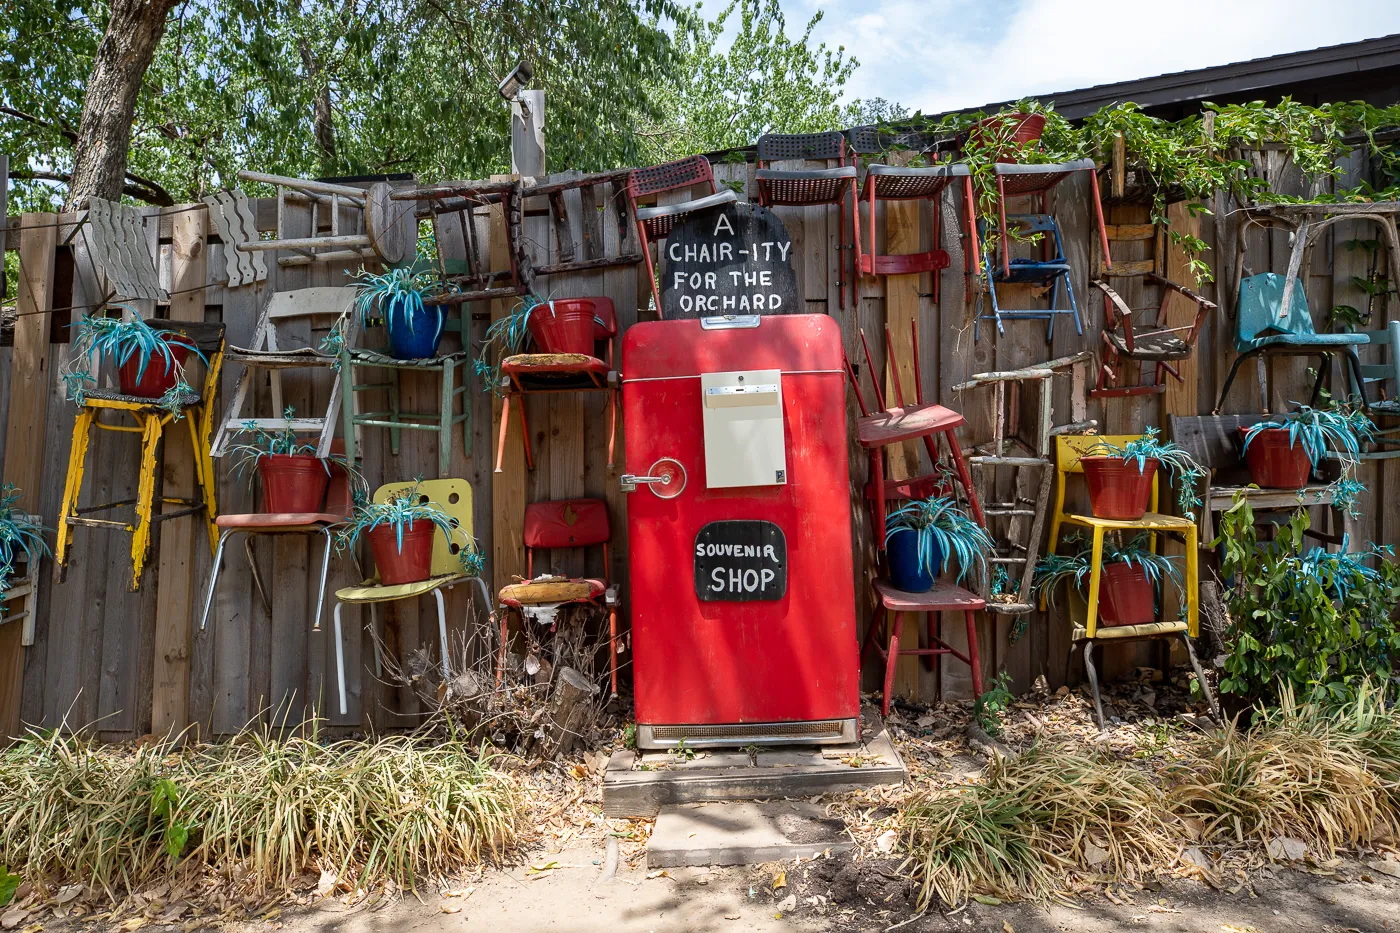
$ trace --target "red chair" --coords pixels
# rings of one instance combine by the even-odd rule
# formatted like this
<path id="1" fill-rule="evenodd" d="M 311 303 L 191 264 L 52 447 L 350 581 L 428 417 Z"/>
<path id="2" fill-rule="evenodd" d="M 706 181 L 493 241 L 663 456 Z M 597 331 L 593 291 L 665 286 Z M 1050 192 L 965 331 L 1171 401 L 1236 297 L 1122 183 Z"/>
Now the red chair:
<path id="1" fill-rule="evenodd" d="M 497 663 L 497 683 L 502 680 L 508 637 L 508 621 L 512 611 L 519 615 L 523 626 L 527 620 L 554 629 L 557 611 L 564 605 L 590 605 L 607 610 L 609 625 L 609 670 L 612 697 L 617 697 L 617 610 L 619 603 L 619 587 L 608 582 L 611 530 L 606 503 L 601 499 L 582 498 L 529 504 L 526 509 L 523 538 L 526 549 L 528 581 L 503 586 L 498 595 L 499 604 L 505 609 L 500 615 L 501 645 Z M 533 558 L 535 549 L 588 547 L 596 545 L 603 547 L 604 579 L 584 578 L 565 579 L 551 575 L 533 576 Z"/>
<path id="2" fill-rule="evenodd" d="M 717 193 L 709 160 L 703 154 L 684 159 L 631 171 L 627 177 L 626 192 L 639 237 L 641 251 L 647 267 L 657 314 L 661 314 L 661 298 L 649 245 L 653 239 L 664 239 L 680 220 L 690 214 L 704 209 L 737 201 L 737 195 L 730 189 Z M 671 191 L 686 189 L 702 184 L 708 186 L 710 195 L 674 204 L 640 208 L 637 201 Z"/>
<path id="3" fill-rule="evenodd" d="M 977 611 L 985 608 L 985 601 L 969 591 L 955 585 L 939 581 L 927 593 L 909 593 L 893 588 L 886 580 L 876 579 L 873 586 L 877 600 L 876 613 L 868 628 L 862 646 L 861 657 L 873 646 L 885 667 L 883 683 L 883 715 L 888 717 L 897 662 L 899 656 L 920 656 L 930 668 L 934 656 L 950 654 L 970 666 L 974 698 L 981 695 L 982 687 L 975 615 Z M 937 612 L 960 611 L 964 613 L 968 645 L 967 653 L 950 646 L 937 635 Z M 929 648 L 902 648 L 901 643 L 905 613 L 926 613 Z M 889 629 L 888 645 L 881 645 L 875 634 Z M 913 643 L 918 644 L 916 628 Z"/>
<path id="4" fill-rule="evenodd" d="M 766 206 L 817 206 L 835 204 L 840 212 L 838 228 L 838 260 L 841 269 L 838 285 L 839 307 L 845 308 L 846 266 L 846 197 L 850 194 L 854 241 L 858 244 L 860 238 L 859 217 L 856 209 L 857 169 L 851 162 L 845 136 L 840 131 L 799 134 L 766 134 L 758 140 L 755 178 L 759 205 Z M 838 167 L 821 169 L 772 169 L 771 162 L 788 160 L 838 161 Z M 854 305 L 856 275 L 852 274 L 850 280 Z"/>
<path id="5" fill-rule="evenodd" d="M 945 189 L 959 180 L 963 186 L 966 219 L 971 230 L 975 222 L 975 202 L 970 171 L 967 165 L 960 163 L 941 163 L 923 167 L 870 164 L 860 196 L 868 204 L 871 247 L 868 253 L 863 252 L 859 236 L 856 240 L 857 261 L 860 272 L 867 275 L 894 275 L 936 272 L 948 266 L 950 260 L 947 251 L 939 247 L 920 253 L 881 256 L 876 249 L 876 201 L 928 200 L 936 205 L 932 215 L 932 243 L 940 243 L 942 212 L 936 207 Z M 972 267 L 976 269 L 979 259 L 977 253 L 978 247 L 974 236 L 972 244 Z M 936 301 L 939 277 L 933 278 Z"/>
<path id="6" fill-rule="evenodd" d="M 505 384 L 497 447 L 497 459 L 494 472 L 501 473 L 512 397 L 530 393 L 605 390 L 609 391 L 609 425 L 608 466 L 613 467 L 616 430 L 617 396 L 619 381 L 613 366 L 613 341 L 618 332 L 615 310 L 611 297 L 592 297 L 584 299 L 594 304 L 594 355 L 578 354 L 518 354 L 505 358 L 501 367 Z M 519 411 L 527 468 L 533 470 L 534 464 L 523 399 L 517 398 L 516 407 Z"/>
<path id="7" fill-rule="evenodd" d="M 206 628 L 226 543 L 233 534 L 245 534 L 245 552 L 256 588 L 269 614 L 272 610 L 268 593 L 259 573 L 250 540 L 256 535 L 297 534 L 321 534 L 324 539 L 324 550 L 312 631 L 319 631 L 330 558 L 333 544 L 331 526 L 346 520 L 353 512 L 353 499 L 348 475 L 343 467 L 331 461 L 326 461 L 330 476 L 324 512 L 314 513 L 264 513 L 220 514 L 214 523 L 221 531 L 215 554 L 200 625 L 201 632 Z M 343 452 L 341 439 L 334 439 L 331 448 L 333 453 Z"/>

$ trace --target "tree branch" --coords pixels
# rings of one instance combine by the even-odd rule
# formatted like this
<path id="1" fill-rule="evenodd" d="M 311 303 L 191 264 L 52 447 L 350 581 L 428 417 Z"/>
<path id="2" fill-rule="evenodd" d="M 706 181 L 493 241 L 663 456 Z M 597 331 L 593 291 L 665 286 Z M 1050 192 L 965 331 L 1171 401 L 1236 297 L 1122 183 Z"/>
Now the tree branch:
<path id="1" fill-rule="evenodd" d="M 173 206 L 175 202 L 169 193 L 157 183 L 145 180 L 140 180 L 128 173 L 127 177 L 133 181 L 123 186 L 122 194 L 144 201 L 154 206 L 168 207 Z M 71 174 L 23 169 L 18 169 L 11 172 L 11 178 L 18 180 L 35 180 L 54 181 L 66 184 L 71 183 Z"/>
<path id="2" fill-rule="evenodd" d="M 7 106 L 0 106 L 0 114 L 7 115 L 56 132 L 63 136 L 71 144 L 75 144 L 78 138 L 76 133 L 69 129 L 57 125 L 33 115 Z"/>

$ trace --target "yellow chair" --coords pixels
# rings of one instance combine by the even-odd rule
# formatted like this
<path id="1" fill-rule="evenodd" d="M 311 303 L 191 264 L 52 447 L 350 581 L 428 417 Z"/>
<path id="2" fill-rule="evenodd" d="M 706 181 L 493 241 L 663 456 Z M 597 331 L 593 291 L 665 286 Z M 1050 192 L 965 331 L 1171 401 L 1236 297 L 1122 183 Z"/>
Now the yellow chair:
<path id="1" fill-rule="evenodd" d="M 345 603 L 371 604 L 415 598 L 431 592 L 436 597 L 441 656 L 441 668 L 444 678 L 449 677 L 448 642 L 443 591 L 464 582 L 474 581 L 479 588 L 494 626 L 492 602 L 481 578 L 464 574 L 458 557 L 460 543 L 448 541 L 445 535 L 435 534 L 430 578 L 419 582 L 387 586 L 380 583 L 377 569 L 375 576 L 358 586 L 345 587 L 336 592 L 337 603 L 334 614 L 335 653 L 339 687 L 339 710 L 343 716 L 347 711 L 347 701 L 341 614 L 341 606 Z M 448 478 L 422 481 L 420 487 L 422 501 L 435 503 L 456 522 L 456 527 L 472 539 L 472 488 L 465 479 Z M 373 495 L 373 502 L 383 503 L 396 493 L 414 486 L 415 482 L 396 482 L 379 487 Z"/>
<path id="2" fill-rule="evenodd" d="M 1061 435 L 1056 437 L 1056 492 L 1048 552 L 1053 553 L 1058 545 L 1060 529 L 1066 524 L 1083 526 L 1091 531 L 1090 579 L 1083 624 L 1073 626 L 1069 661 L 1081 645 L 1100 729 L 1105 725 L 1096 671 L 1091 657 L 1096 641 L 1122 642 L 1152 638 L 1180 637 L 1185 645 L 1191 662 L 1213 713 L 1220 715 L 1190 640 L 1197 637 L 1199 628 L 1198 527 L 1191 519 L 1158 513 L 1160 470 L 1152 482 L 1148 513 L 1135 520 L 1116 520 L 1066 512 L 1064 503 L 1068 475 L 1083 473 L 1082 456 L 1096 444 L 1107 443 L 1120 447 L 1142 435 Z M 1097 621 L 1105 534 L 1110 531 L 1144 531 L 1150 531 L 1151 547 L 1155 550 L 1157 533 L 1182 535 L 1185 540 L 1185 597 L 1188 619 L 1119 626 L 1098 626 Z M 1046 595 L 1041 593 L 1041 610 L 1045 609 Z"/>
<path id="3" fill-rule="evenodd" d="M 122 530 L 132 534 L 131 555 L 133 565 L 131 591 L 137 591 L 152 540 L 152 524 L 203 512 L 212 554 L 217 546 L 215 483 L 210 448 L 214 400 L 224 355 L 224 324 L 151 319 L 146 322 L 155 330 L 180 334 L 192 340 L 208 362 L 199 394 L 183 398 L 178 417 L 185 422 L 194 454 L 195 478 L 203 499 L 161 498 L 162 503 L 184 507 L 152 516 L 155 499 L 157 452 L 166 427 L 177 420 L 177 414 L 159 406 L 154 399 L 123 395 L 115 389 L 86 390 L 73 430 L 64 494 L 57 526 L 54 556 L 56 580 L 62 582 L 65 576 L 74 525 Z M 78 508 L 91 428 L 141 434 L 142 446 L 137 499 Z M 91 513 L 134 505 L 135 516 L 131 522 L 88 517 Z M 129 415 L 136 424 L 105 423 L 98 417 L 105 410 Z"/>

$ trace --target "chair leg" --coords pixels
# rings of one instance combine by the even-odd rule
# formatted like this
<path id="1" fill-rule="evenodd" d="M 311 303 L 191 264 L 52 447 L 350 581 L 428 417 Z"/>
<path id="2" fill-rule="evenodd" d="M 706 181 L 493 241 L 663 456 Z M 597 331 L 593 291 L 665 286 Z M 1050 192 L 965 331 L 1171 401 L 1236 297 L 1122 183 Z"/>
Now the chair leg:
<path id="1" fill-rule="evenodd" d="M 1258 351 L 1248 351 L 1236 357 L 1233 363 L 1222 388 L 1216 404 L 1212 413 L 1218 416 L 1238 371 L 1245 360 L 1257 355 Z"/>
<path id="2" fill-rule="evenodd" d="M 441 656 L 441 672 L 445 683 L 450 677 L 450 664 L 448 638 L 445 616 L 445 603 L 441 586 L 433 591 L 436 598 Z"/>
<path id="3" fill-rule="evenodd" d="M 450 359 L 443 360 L 441 395 L 441 407 L 439 429 L 439 478 L 447 478 L 450 474 L 453 406 L 454 398 L 454 362 Z"/>
<path id="4" fill-rule="evenodd" d="M 517 407 L 519 415 L 527 469 L 533 471 L 534 467 L 534 462 L 526 411 L 526 402 L 522 394 L 517 401 Z"/>
<path id="5" fill-rule="evenodd" d="M 507 392 L 502 397 L 502 402 L 497 443 L 497 452 L 494 473 L 502 473 L 503 458 L 508 432 L 511 394 Z"/>
<path id="6" fill-rule="evenodd" d="M 615 606 L 609 606 L 609 637 L 611 698 L 615 699 L 618 695 L 618 668 L 617 621 L 617 610 Z"/>
<path id="7" fill-rule="evenodd" d="M 888 645 L 885 670 L 882 713 L 887 719 L 892 699 L 892 692 L 896 666 L 898 662 L 901 633 L 903 621 L 903 614 L 896 611 L 893 615 L 893 623 Z"/>
<path id="8" fill-rule="evenodd" d="M 663 319 L 660 294 L 653 262 L 650 251 L 650 243 L 643 224 L 639 219 L 636 223 L 641 254 L 644 258 L 654 300 L 657 319 Z M 634 201 L 630 206 L 634 217 L 637 208 Z"/>
<path id="9" fill-rule="evenodd" d="M 255 587 L 261 599 L 265 611 L 270 617 L 272 613 L 270 600 L 256 561 L 256 557 L 253 548 L 253 539 L 254 535 L 250 533 L 245 536 L 244 545 L 245 555 L 248 562 Z"/>
<path id="10" fill-rule="evenodd" d="M 348 710 L 346 680 L 345 671 L 341 611 L 343 603 L 337 601 L 333 618 L 333 629 L 336 665 L 338 681 L 339 709 L 341 715 L 346 715 Z"/>
<path id="11" fill-rule="evenodd" d="M 1084 642 L 1083 655 L 1087 679 L 1088 679 L 1094 703 L 1096 718 L 1101 732 L 1106 731 L 1106 721 L 1103 711 L 1097 672 L 1093 660 L 1092 654 L 1094 647 L 1093 639 L 1089 639 Z"/>
<path id="12" fill-rule="evenodd" d="M 975 699 L 983 693 L 983 687 L 980 664 L 975 612 L 971 610 L 965 610 L 966 635 L 968 644 L 968 655 Z"/>
<path id="13" fill-rule="evenodd" d="M 212 603 L 216 584 L 221 568 L 221 561 L 225 544 L 228 538 L 234 533 L 235 529 L 230 529 L 223 532 L 218 541 L 213 559 L 212 568 L 199 628 L 201 632 L 205 630 Z"/>
<path id="14" fill-rule="evenodd" d="M 67 518 L 75 514 L 80 493 L 90 430 L 95 414 L 94 409 L 83 407 L 77 416 L 73 430 L 68 468 L 62 505 L 58 514 L 54 563 L 55 582 L 62 582 L 66 570 L 67 550 L 72 534 Z"/>
<path id="15" fill-rule="evenodd" d="M 1063 680 L 1068 685 L 1072 671 L 1073 658 L 1076 651 L 1079 647 L 1079 643 L 1072 641 L 1067 652 Z"/>
<path id="16" fill-rule="evenodd" d="M 509 632 L 508 628 L 509 622 L 509 610 L 503 606 L 499 618 L 499 636 L 500 640 L 496 668 L 496 684 L 499 689 L 503 680 L 504 668 L 508 644 Z"/>
<path id="17" fill-rule="evenodd" d="M 1192 639 L 1185 633 L 1181 633 L 1180 636 L 1186 647 L 1189 659 L 1205 698 L 1211 711 L 1213 719 L 1219 724 L 1223 724 L 1223 718 L 1216 699 L 1208 683 L 1203 669 L 1195 652 Z"/>
<path id="18" fill-rule="evenodd" d="M 1348 347 L 1345 351 L 1345 357 L 1346 363 L 1357 386 L 1357 390 L 1364 408 L 1369 409 L 1370 404 L 1361 370 L 1361 363 L 1355 347 Z"/>
<path id="19" fill-rule="evenodd" d="M 1310 407 L 1317 407 L 1323 385 L 1330 371 L 1331 354 L 1324 353 L 1318 356 L 1318 370 L 1309 403 Z"/>
<path id="20" fill-rule="evenodd" d="M 871 646 L 878 644 L 877 637 L 877 631 L 884 629 L 885 611 L 883 604 L 877 604 L 861 645 L 858 661 L 858 665 L 864 658 Z"/>
<path id="21" fill-rule="evenodd" d="M 391 453 L 396 456 L 400 454 L 401 438 L 401 428 L 397 427 L 401 420 L 401 372 L 396 368 L 390 368 L 390 385 L 388 389 L 389 401 L 391 412 L 390 419 L 392 426 L 390 427 Z"/>
<path id="22" fill-rule="evenodd" d="M 142 445 L 142 454 L 135 523 L 131 548 L 133 568 L 130 590 L 134 592 L 139 590 L 140 580 L 152 538 L 152 511 L 155 487 L 156 457 L 162 434 L 159 416 L 145 415 Z"/>
<path id="23" fill-rule="evenodd" d="M 320 632 L 320 622 L 322 615 L 329 566 L 333 543 L 330 528 L 323 528 L 322 533 L 324 537 L 324 549 L 315 612 L 313 618 L 312 632 Z"/>

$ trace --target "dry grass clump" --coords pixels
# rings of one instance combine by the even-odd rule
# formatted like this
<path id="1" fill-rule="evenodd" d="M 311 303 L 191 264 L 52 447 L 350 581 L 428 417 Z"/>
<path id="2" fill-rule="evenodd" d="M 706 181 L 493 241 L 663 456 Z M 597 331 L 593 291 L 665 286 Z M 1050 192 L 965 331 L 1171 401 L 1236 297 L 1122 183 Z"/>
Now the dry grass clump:
<path id="1" fill-rule="evenodd" d="M 1076 752 L 1065 747 L 1037 746 L 1014 760 L 994 759 L 985 782 L 953 795 L 922 797 L 909 804 L 903 812 L 902 834 L 917 873 L 923 879 L 922 901 L 935 894 L 946 904 L 958 903 L 975 890 L 1011 897 L 1045 898 L 1059 888 L 1065 871 L 1081 867 L 1132 879 L 1176 855 L 1164 822 L 1172 818 L 1163 807 L 1162 794 L 1148 774 L 1097 755 Z"/>
<path id="2" fill-rule="evenodd" d="M 205 866 L 247 880 L 259 891 L 288 886 L 304 873 L 327 869 L 363 888 L 390 880 L 402 886 L 498 859 L 515 843 L 522 827 L 522 804 L 509 778 L 492 768 L 492 755 L 451 740 L 428 744 L 407 736 L 320 744 L 313 738 L 277 738 L 250 731 L 224 744 L 180 746 L 175 740 L 118 748 L 57 732 L 29 734 L 0 755 L 0 861 L 31 880 L 81 880 L 115 894 L 183 866 Z"/>
<path id="3" fill-rule="evenodd" d="M 1386 709 L 1379 691 L 1364 687 L 1354 701 L 1339 709 L 1327 710 L 1315 704 L 1298 704 L 1290 691 L 1284 691 L 1278 708 L 1265 711 L 1253 729 L 1241 730 L 1233 723 L 1199 749 L 1197 756 L 1171 769 L 1170 805 L 1183 815 L 1199 818 L 1204 824 L 1203 838 L 1264 842 L 1283 837 L 1298 838 L 1329 854 L 1340 847 L 1369 841 L 1377 831 L 1395 832 L 1400 815 L 1400 732 L 1394 713 Z"/>

